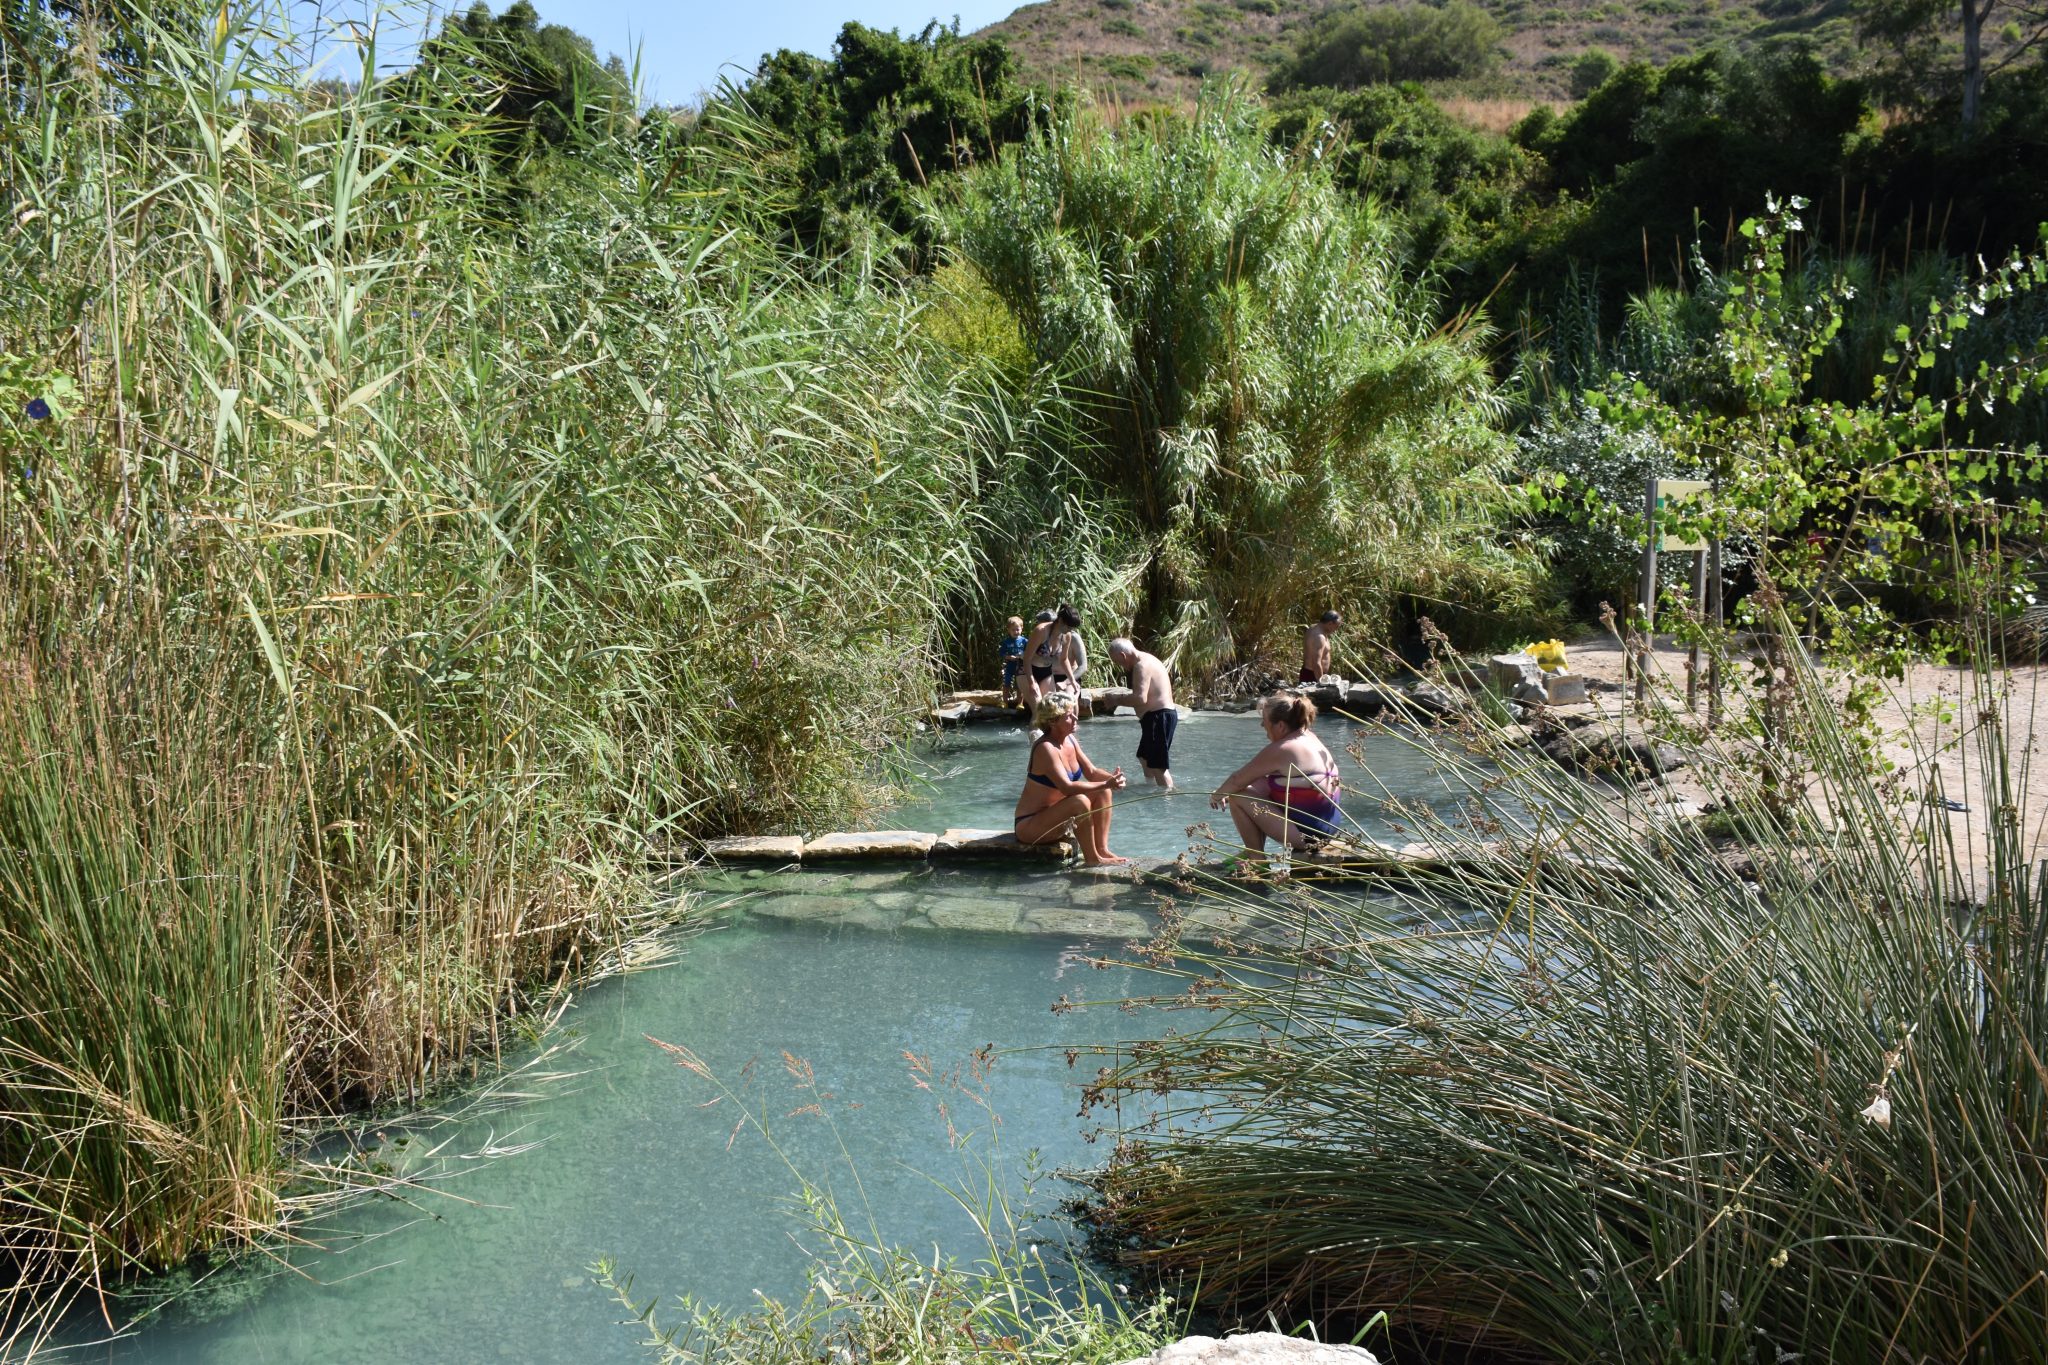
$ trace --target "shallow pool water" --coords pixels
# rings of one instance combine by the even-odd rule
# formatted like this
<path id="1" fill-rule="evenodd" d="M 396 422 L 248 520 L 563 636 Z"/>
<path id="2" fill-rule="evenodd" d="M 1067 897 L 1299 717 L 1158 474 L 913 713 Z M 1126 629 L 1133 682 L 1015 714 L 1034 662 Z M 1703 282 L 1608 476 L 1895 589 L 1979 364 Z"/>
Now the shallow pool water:
<path id="1" fill-rule="evenodd" d="M 986 1159 L 993 1110 L 1014 1195 L 1029 1151 L 1046 1166 L 1090 1166 L 1100 1159 L 1077 1116 L 1079 1085 L 1101 1062 L 1083 1057 L 1070 1069 L 1062 1050 L 1147 1036 L 1153 1021 L 1112 1007 L 1053 1013 L 1053 1001 L 1113 1001 L 1148 990 L 1144 972 L 1086 966 L 1082 953 L 1110 942 L 1088 934 L 975 934 L 823 925 L 815 917 L 744 914 L 688 942 L 675 963 L 596 985 L 566 1017 L 581 1045 L 559 1065 L 582 1074 L 534 1088 L 533 1097 L 430 1135 L 451 1156 L 430 1162 L 394 1149 L 397 1162 L 460 1170 L 434 1194 L 361 1204 L 328 1221 L 324 1248 L 291 1251 L 288 1268 L 251 1263 L 219 1275 L 126 1341 L 85 1347 L 66 1359 L 163 1362 L 445 1362 L 646 1360 L 637 1331 L 586 1272 L 602 1256 L 634 1275 L 638 1297 L 683 1293 L 742 1309 L 762 1293 L 798 1297 L 807 1264 L 787 1202 L 799 1183 L 751 1124 L 734 1133 L 738 1105 L 683 1068 L 650 1037 L 685 1046 L 769 1114 L 775 1137 L 802 1174 L 832 1185 L 849 1220 L 868 1216 L 887 1241 L 973 1253 L 972 1227 L 929 1178 L 964 1185 L 974 1170 L 948 1140 L 948 1122 L 974 1137 L 968 1151 Z M 943 894 L 964 906 L 998 899 L 988 874 L 958 873 Z M 832 896 L 876 898 L 897 874 L 870 872 L 832 882 Z M 1075 884 L 1072 911 L 1133 890 Z M 972 1077 L 972 1053 L 991 1044 L 1002 1050 L 982 1088 Z M 462 1155 L 524 1142 L 536 1149 L 483 1161 Z M 815 1074 L 815 1090 L 802 1088 L 784 1062 L 785 1051 Z M 1037 1201 L 1048 1209 L 1065 1189 L 1046 1186 Z M 812 1103 L 830 1115 L 795 1114 Z"/>
<path id="2" fill-rule="evenodd" d="M 575 1049 L 548 1066 L 576 1074 L 532 1085 L 490 1109 L 412 1138 L 392 1125 L 382 1157 L 405 1172 L 441 1179 L 436 1192 L 358 1202 L 325 1219 L 315 1245 L 241 1262 L 179 1297 L 130 1338 L 101 1343 L 97 1315 L 74 1322 L 68 1359 L 176 1364 L 235 1360 L 298 1363 L 646 1360 L 639 1330 L 588 1275 L 601 1257 L 634 1276 L 636 1297 L 671 1303 L 678 1292 L 733 1309 L 801 1294 L 809 1261 L 790 1202 L 803 1176 L 831 1187 L 844 1215 L 886 1242 L 975 1255 L 974 1228 L 941 1186 L 969 1184 L 992 1158 L 1011 1196 L 1056 1223 L 1057 1181 L 1026 1194 L 1026 1169 L 1096 1166 L 1078 1099 L 1101 1060 L 1089 1049 L 1155 1036 L 1162 1016 L 1114 1005 L 1174 984 L 1138 966 L 1097 964 L 1155 928 L 1152 891 L 1130 880 L 1035 864 L 1009 867 L 934 864 L 716 871 L 694 881 L 719 914 L 666 965 L 594 985 L 564 1018 Z M 1118 801 L 1113 845 L 1124 854 L 1165 859 L 1204 842 L 1208 790 L 1262 742 L 1250 716 L 1195 715 L 1183 722 L 1174 758 L 1183 794 L 1163 799 L 1137 786 Z M 921 753 L 934 785 L 886 819 L 906 828 L 1008 827 L 1027 753 L 1022 729 L 998 726 L 939 736 Z M 1384 796 L 1445 811 L 1462 793 L 1421 750 L 1341 721 L 1320 726 L 1345 771 L 1347 815 L 1363 835 L 1399 843 L 1405 832 Z M 1135 769 L 1136 720 L 1127 717 L 1087 721 L 1081 743 L 1100 764 Z M 677 1044 L 740 1093 L 726 1096 L 657 1043 Z M 974 1055 L 993 1046 L 996 1062 L 983 1078 Z M 766 1118 L 772 1144 L 741 1109 Z"/>
<path id="3" fill-rule="evenodd" d="M 1167 797 L 1146 783 L 1135 755 L 1140 726 L 1129 714 L 1084 720 L 1076 734 L 1088 758 L 1104 769 L 1123 767 L 1132 784 L 1114 800 L 1111 850 L 1124 856 L 1171 857 L 1189 849 L 1236 841 L 1227 815 L 1211 810 L 1207 795 L 1267 741 L 1254 716 L 1198 712 L 1183 717 L 1171 752 L 1177 792 Z M 948 826 L 1010 829 L 1028 763 L 1027 730 L 1021 725 L 978 725 L 941 734 L 924 745 L 919 755 L 933 787 L 889 813 L 881 824 L 938 831 Z M 1387 808 L 1390 797 L 1448 815 L 1468 789 L 1463 781 L 1446 773 L 1432 750 L 1410 738 L 1336 717 L 1319 719 L 1315 729 L 1337 758 L 1344 787 L 1346 823 L 1362 836 L 1396 844 L 1414 837 L 1409 822 Z M 1212 835 L 1189 832 L 1208 824 Z"/>

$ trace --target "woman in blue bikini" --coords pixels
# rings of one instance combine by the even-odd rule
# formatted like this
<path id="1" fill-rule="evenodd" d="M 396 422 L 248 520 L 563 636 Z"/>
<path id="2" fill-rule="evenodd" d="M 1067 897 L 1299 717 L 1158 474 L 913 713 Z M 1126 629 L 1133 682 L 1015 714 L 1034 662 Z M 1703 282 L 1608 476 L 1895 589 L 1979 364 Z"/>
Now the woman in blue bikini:
<path id="1" fill-rule="evenodd" d="M 1317 711 L 1306 697 L 1282 694 L 1266 700 L 1261 716 L 1270 743 L 1221 784 L 1210 800 L 1213 808 L 1227 808 L 1246 848 L 1255 855 L 1263 852 L 1268 838 L 1279 840 L 1291 848 L 1311 846 L 1339 833 L 1341 785 L 1334 756 L 1311 730 Z"/>
<path id="2" fill-rule="evenodd" d="M 1107 844 L 1113 794 L 1127 785 L 1122 770 L 1104 771 L 1090 762 L 1074 738 L 1077 721 L 1076 701 L 1071 694 L 1059 692 L 1040 697 L 1034 710 L 1034 724 L 1042 733 L 1032 746 L 1026 782 L 1016 807 L 1014 827 L 1017 838 L 1025 844 L 1045 844 L 1067 837 L 1070 830 L 1080 844 L 1086 864 L 1093 866 L 1124 864 L 1129 860 L 1110 853 Z"/>

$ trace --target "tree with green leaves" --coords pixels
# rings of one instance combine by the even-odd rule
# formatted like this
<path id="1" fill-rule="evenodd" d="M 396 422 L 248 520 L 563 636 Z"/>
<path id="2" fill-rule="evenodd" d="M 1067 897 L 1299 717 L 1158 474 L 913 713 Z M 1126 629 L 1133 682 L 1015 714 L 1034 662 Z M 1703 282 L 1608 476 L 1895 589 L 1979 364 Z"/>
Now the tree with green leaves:
<path id="1" fill-rule="evenodd" d="M 764 56 L 753 77 L 725 98 L 743 105 L 761 122 L 780 131 L 789 140 L 800 196 L 788 219 L 792 241 L 810 252 L 833 257 L 859 247 L 880 255 L 899 242 L 927 246 L 914 201 L 915 192 L 932 180 L 993 157 L 1025 133 L 1032 96 L 1001 39 L 963 38 L 958 30 L 933 23 L 911 37 L 849 21 L 835 40 L 830 60 L 786 49 Z"/>
<path id="2" fill-rule="evenodd" d="M 2048 39 L 2048 4 L 2040 0 L 1860 0 L 1858 22 L 1865 36 L 1887 41 L 1895 46 L 1894 74 L 1907 83 L 1921 86 L 1933 72 L 1950 71 L 1959 95 L 1961 123 L 1967 128 L 1977 123 L 1987 81 L 1996 72 L 2022 61 Z M 1987 37 L 1996 43 L 1997 52 L 1987 52 Z"/>
<path id="3" fill-rule="evenodd" d="M 1037 367 L 1058 379 L 1089 419 L 1091 446 L 1075 455 L 1099 487 L 1126 508 L 1143 539 L 1137 626 L 1200 675 L 1275 657 L 1307 610 L 1339 602 L 1361 617 L 1385 619 L 1398 592 L 1440 596 L 1448 582 L 1487 578 L 1475 596 L 1509 596 L 1513 567 L 1490 551 L 1482 509 L 1490 459 L 1503 449 L 1490 424 L 1499 402 L 1483 356 L 1484 327 L 1470 316 L 1440 323 L 1426 283 L 1404 275 L 1389 222 L 1337 193 L 1317 148 L 1278 158 L 1263 144 L 1255 108 L 1229 90 L 1211 90 L 1193 117 L 1132 121 L 1117 129 L 1084 112 L 1056 119 L 1000 160 L 975 167 L 940 204 L 948 239 L 1012 310 Z"/>
<path id="4" fill-rule="evenodd" d="M 590 39 L 563 25 L 544 23 L 529 0 L 517 0 L 495 17 L 483 0 L 478 0 L 465 13 L 447 18 L 440 32 L 422 45 L 414 69 L 397 79 L 392 94 L 423 111 L 420 129 L 447 124 L 446 115 L 455 114 L 466 131 L 460 140 L 466 155 L 483 145 L 495 174 L 516 181 L 527 163 L 541 154 L 567 148 L 620 128 L 635 115 L 633 86 L 623 63 L 615 54 L 600 62 Z"/>

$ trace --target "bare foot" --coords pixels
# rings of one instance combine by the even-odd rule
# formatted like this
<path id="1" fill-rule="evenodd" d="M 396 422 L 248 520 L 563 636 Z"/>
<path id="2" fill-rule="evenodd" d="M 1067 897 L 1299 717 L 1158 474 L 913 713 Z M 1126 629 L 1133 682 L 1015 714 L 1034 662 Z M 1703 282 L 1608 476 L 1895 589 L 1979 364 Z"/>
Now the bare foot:
<path id="1" fill-rule="evenodd" d="M 1130 860 L 1126 857 L 1115 855 L 1110 855 L 1102 859 L 1088 859 L 1083 862 L 1085 866 L 1106 866 L 1127 865 Z"/>

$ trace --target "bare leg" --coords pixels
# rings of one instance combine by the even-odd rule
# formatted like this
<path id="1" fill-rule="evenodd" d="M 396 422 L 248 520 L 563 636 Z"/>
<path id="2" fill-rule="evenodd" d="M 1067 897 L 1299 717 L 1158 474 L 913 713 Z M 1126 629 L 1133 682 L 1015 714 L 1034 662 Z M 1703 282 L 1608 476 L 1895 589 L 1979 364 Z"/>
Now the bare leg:
<path id="1" fill-rule="evenodd" d="M 1090 833 L 1090 840 L 1084 843 L 1084 861 L 1091 865 L 1117 865 L 1127 863 L 1128 859 L 1112 854 L 1108 847 L 1108 837 L 1111 820 L 1112 793 L 1107 788 L 1087 793 L 1092 810 L 1085 826 Z"/>
<path id="2" fill-rule="evenodd" d="M 1016 821 L 1014 829 L 1020 842 L 1033 845 L 1053 843 L 1068 837 L 1070 826 L 1079 823 L 1080 829 L 1074 833 L 1083 845 L 1084 855 L 1088 849 L 1087 837 L 1089 802 L 1086 793 L 1072 793 L 1053 804 Z"/>
<path id="3" fill-rule="evenodd" d="M 1146 767 L 1144 771 L 1147 779 L 1157 786 L 1169 792 L 1175 789 L 1170 769 Z"/>
<path id="4" fill-rule="evenodd" d="M 1229 799 L 1232 820 L 1246 848 L 1255 853 L 1263 852 L 1268 838 L 1291 848 L 1301 847 L 1306 837 L 1301 829 L 1287 820 L 1280 809 L 1268 800 L 1244 795 L 1232 795 Z"/>
<path id="5" fill-rule="evenodd" d="M 1241 841 L 1247 849 L 1255 853 L 1263 852 L 1268 835 L 1256 818 L 1258 806 L 1251 797 L 1233 793 L 1228 799 L 1228 809 Z"/>

